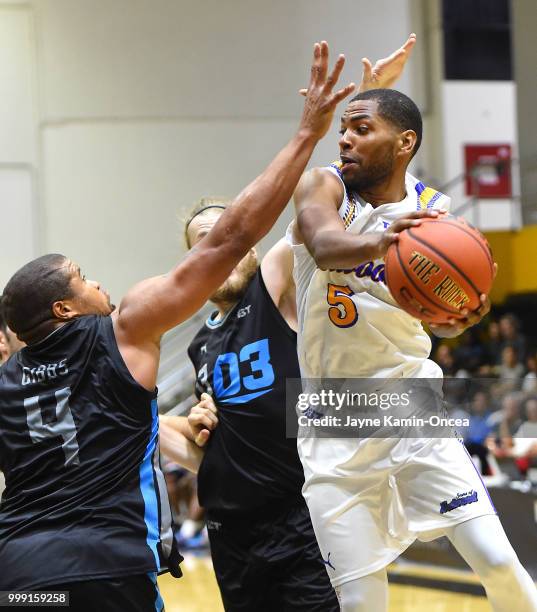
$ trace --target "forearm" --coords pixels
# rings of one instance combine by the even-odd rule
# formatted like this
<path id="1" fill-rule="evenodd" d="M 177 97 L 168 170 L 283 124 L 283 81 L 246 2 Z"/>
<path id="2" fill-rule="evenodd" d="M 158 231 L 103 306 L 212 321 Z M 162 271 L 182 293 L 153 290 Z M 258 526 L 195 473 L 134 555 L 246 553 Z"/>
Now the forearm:
<path id="1" fill-rule="evenodd" d="M 170 459 L 193 473 L 197 473 L 203 457 L 204 451 L 182 433 L 165 422 L 161 421 L 159 429 L 160 449 L 163 454 Z"/>
<path id="2" fill-rule="evenodd" d="M 309 245 L 306 241 L 307 248 L 314 259 L 318 267 L 322 269 L 353 269 L 362 263 L 376 259 L 378 250 L 378 233 L 359 235 L 348 232 L 333 230 L 335 231 L 318 232 Z"/>
<path id="3" fill-rule="evenodd" d="M 160 426 L 165 425 L 169 427 L 178 433 L 184 436 L 189 440 L 194 441 L 194 436 L 191 428 L 188 422 L 187 417 L 181 416 L 173 416 L 159 415 L 159 422 Z"/>

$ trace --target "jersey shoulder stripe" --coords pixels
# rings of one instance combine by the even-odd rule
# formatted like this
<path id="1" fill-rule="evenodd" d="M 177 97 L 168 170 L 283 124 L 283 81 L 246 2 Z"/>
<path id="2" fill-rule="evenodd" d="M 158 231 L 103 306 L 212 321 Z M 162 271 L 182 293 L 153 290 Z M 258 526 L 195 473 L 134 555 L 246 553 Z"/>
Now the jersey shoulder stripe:
<path id="1" fill-rule="evenodd" d="M 418 181 L 415 186 L 417 194 L 417 210 L 433 209 L 434 205 L 444 194 L 430 187 L 425 186 L 421 181 Z"/>

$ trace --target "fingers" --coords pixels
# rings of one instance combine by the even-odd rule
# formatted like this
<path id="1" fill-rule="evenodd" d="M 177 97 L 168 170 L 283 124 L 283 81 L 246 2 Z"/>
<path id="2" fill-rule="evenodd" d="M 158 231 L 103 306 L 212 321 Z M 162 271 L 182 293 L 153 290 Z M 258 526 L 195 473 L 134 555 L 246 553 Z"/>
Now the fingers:
<path id="1" fill-rule="evenodd" d="M 217 413 L 217 408 L 212 397 L 208 394 L 206 393 L 202 393 L 201 396 L 201 400 L 197 406 L 201 406 L 210 410 L 215 414 Z"/>
<path id="2" fill-rule="evenodd" d="M 408 54 L 411 52 L 416 42 L 417 37 L 415 33 L 411 33 L 408 38 L 407 40 L 401 48 L 402 50 Z"/>
<path id="3" fill-rule="evenodd" d="M 423 210 L 415 211 L 405 216 L 405 218 L 413 219 L 432 218 L 437 218 L 441 215 L 445 214 L 445 211 L 441 211 L 432 209 L 425 209 Z"/>
<path id="4" fill-rule="evenodd" d="M 298 91 L 299 95 L 306 96 L 308 92 L 308 90 L 307 88 L 303 88 Z"/>
<path id="5" fill-rule="evenodd" d="M 491 303 L 489 297 L 485 294 L 481 294 L 480 299 L 480 306 L 476 309 L 472 311 L 465 309 L 461 310 L 462 319 L 458 319 L 464 328 L 472 326 L 478 323 L 483 317 L 487 315 L 491 307 Z"/>
<path id="6" fill-rule="evenodd" d="M 332 98 L 332 104 L 336 105 L 344 99 L 354 91 L 356 87 L 355 83 L 351 83 L 345 87 L 334 94 Z"/>
<path id="7" fill-rule="evenodd" d="M 310 88 L 318 84 L 325 81 L 328 65 L 328 45 L 326 41 L 321 41 L 321 43 L 315 43 L 314 48 L 314 58 L 311 69 Z"/>
<path id="8" fill-rule="evenodd" d="M 329 54 L 328 43 L 325 41 L 321 41 L 320 46 L 321 50 L 320 59 L 321 57 L 319 76 L 322 81 L 326 80 L 326 76 L 328 69 L 328 58 Z"/>
<path id="9" fill-rule="evenodd" d="M 218 424 L 218 420 L 215 416 L 210 414 L 208 411 L 204 413 L 191 413 L 188 418 L 188 422 L 191 428 L 197 430 L 201 428 L 206 428 L 210 430 L 215 429 Z"/>
<path id="10" fill-rule="evenodd" d="M 334 67 L 331 73 L 326 80 L 325 86 L 325 92 L 330 93 L 334 86 L 337 82 L 339 78 L 345 63 L 345 56 L 341 53 L 335 63 Z"/>
<path id="11" fill-rule="evenodd" d="M 218 424 L 217 409 L 211 396 L 205 393 L 201 397 L 201 402 L 192 408 L 190 413 L 188 416 L 188 422 L 191 428 L 197 430 L 201 428 L 206 428 L 210 430 L 214 429 Z"/>
<path id="12" fill-rule="evenodd" d="M 406 42 L 398 49 L 387 58 L 383 61 L 390 62 L 401 57 L 409 54 L 414 46 L 416 42 L 416 33 L 411 33 L 408 38 Z"/>
<path id="13" fill-rule="evenodd" d="M 197 446 L 200 447 L 204 447 L 207 443 L 211 435 L 209 430 L 203 429 L 197 435 L 194 441 Z"/>
<path id="14" fill-rule="evenodd" d="M 370 60 L 368 58 L 364 57 L 363 59 L 362 57 L 363 75 L 363 80 L 370 80 L 372 76 L 372 64 Z"/>
<path id="15" fill-rule="evenodd" d="M 390 225 L 390 232 L 396 233 L 400 233 L 404 230 L 421 225 L 422 220 L 420 219 L 405 218 L 399 220 L 395 222 Z"/>
<path id="16" fill-rule="evenodd" d="M 320 58 L 320 44 L 315 42 L 313 52 L 313 60 L 311 68 L 310 79 L 310 84 L 309 89 L 316 81 L 319 68 Z"/>

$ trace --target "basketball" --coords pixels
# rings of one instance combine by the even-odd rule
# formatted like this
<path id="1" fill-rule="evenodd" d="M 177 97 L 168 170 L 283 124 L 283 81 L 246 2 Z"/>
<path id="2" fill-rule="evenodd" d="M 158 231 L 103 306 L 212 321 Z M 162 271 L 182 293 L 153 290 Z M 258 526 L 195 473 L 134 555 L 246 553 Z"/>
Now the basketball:
<path id="1" fill-rule="evenodd" d="M 448 216 L 438 219 L 426 219 L 418 226 L 404 230 L 399 235 L 399 240 L 389 247 L 385 260 L 385 278 L 393 297 L 406 312 L 428 323 L 441 324 L 447 323 L 450 318 L 463 318 L 461 311 L 465 309 L 472 311 L 480 306 L 480 294 L 489 294 L 494 278 L 494 269 L 492 253 L 487 241 L 481 233 L 463 219 Z"/>

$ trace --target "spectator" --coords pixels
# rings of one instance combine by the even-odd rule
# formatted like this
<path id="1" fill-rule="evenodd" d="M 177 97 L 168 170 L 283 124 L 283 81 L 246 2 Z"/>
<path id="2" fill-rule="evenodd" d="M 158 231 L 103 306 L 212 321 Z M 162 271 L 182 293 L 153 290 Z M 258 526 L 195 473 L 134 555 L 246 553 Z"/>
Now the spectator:
<path id="1" fill-rule="evenodd" d="M 513 457 L 537 457 L 537 397 L 531 397 L 525 401 L 524 407 L 525 415 L 527 420 L 520 425 L 514 436 L 514 445 L 512 451 Z"/>
<path id="2" fill-rule="evenodd" d="M 490 467 L 487 459 L 488 451 L 487 447 L 485 443 L 493 429 L 490 407 L 490 399 L 485 391 L 477 391 L 473 397 L 471 405 L 470 425 L 466 432 L 465 439 L 465 445 L 470 455 L 479 457 L 481 465 L 481 472 L 486 475 L 490 474 Z"/>
<path id="3" fill-rule="evenodd" d="M 455 361 L 451 349 L 448 345 L 444 344 L 439 344 L 436 350 L 435 361 L 441 368 L 443 372 L 444 376 L 455 376 L 456 372 Z"/>
<path id="4" fill-rule="evenodd" d="M 479 331 L 476 326 L 467 330 L 460 338 L 459 343 L 452 353 L 456 364 L 460 364 L 466 372 L 475 372 L 482 364 L 485 360 L 487 356 L 484 348 L 479 337 Z M 460 376 L 460 371 L 458 375 Z"/>
<path id="5" fill-rule="evenodd" d="M 522 391 L 525 393 L 530 393 L 532 394 L 537 393 L 537 357 L 534 349 L 528 356 L 526 360 L 526 364 L 527 372 L 523 379 L 522 386 Z"/>
<path id="6" fill-rule="evenodd" d="M 487 445 L 497 458 L 503 458 L 509 455 L 510 451 L 513 446 L 513 437 L 520 427 L 522 423 L 520 416 L 520 402 L 519 395 L 514 393 L 509 393 L 503 398 L 501 411 L 500 411 L 491 416 L 491 422 L 495 425 L 494 430 L 493 437 L 489 438 Z"/>
<path id="7" fill-rule="evenodd" d="M 501 317 L 499 323 L 499 327 L 501 339 L 501 351 L 508 345 L 514 348 L 519 362 L 523 362 L 526 354 L 526 339 L 520 334 L 518 320 L 513 314 L 509 313 Z"/>
<path id="8" fill-rule="evenodd" d="M 484 357 L 484 364 L 481 368 L 480 374 L 489 375 L 491 365 L 492 366 L 499 365 L 501 353 L 501 338 L 499 324 L 495 321 L 491 321 L 488 326 L 486 334 L 486 340 L 483 341 Z"/>
<path id="9" fill-rule="evenodd" d="M 532 397 L 526 400 L 525 407 L 526 421 L 520 425 L 513 438 L 511 446 L 504 448 L 498 456 L 503 457 L 513 458 L 521 475 L 526 477 L 529 468 L 537 465 L 537 397 Z"/>
<path id="10" fill-rule="evenodd" d="M 511 345 L 507 345 L 502 349 L 501 361 L 501 365 L 496 368 L 499 378 L 499 383 L 494 386 L 494 393 L 498 396 L 502 396 L 506 394 L 519 389 L 521 385 L 522 377 L 524 373 L 524 368 L 523 364 L 519 362 L 515 348 Z"/>

